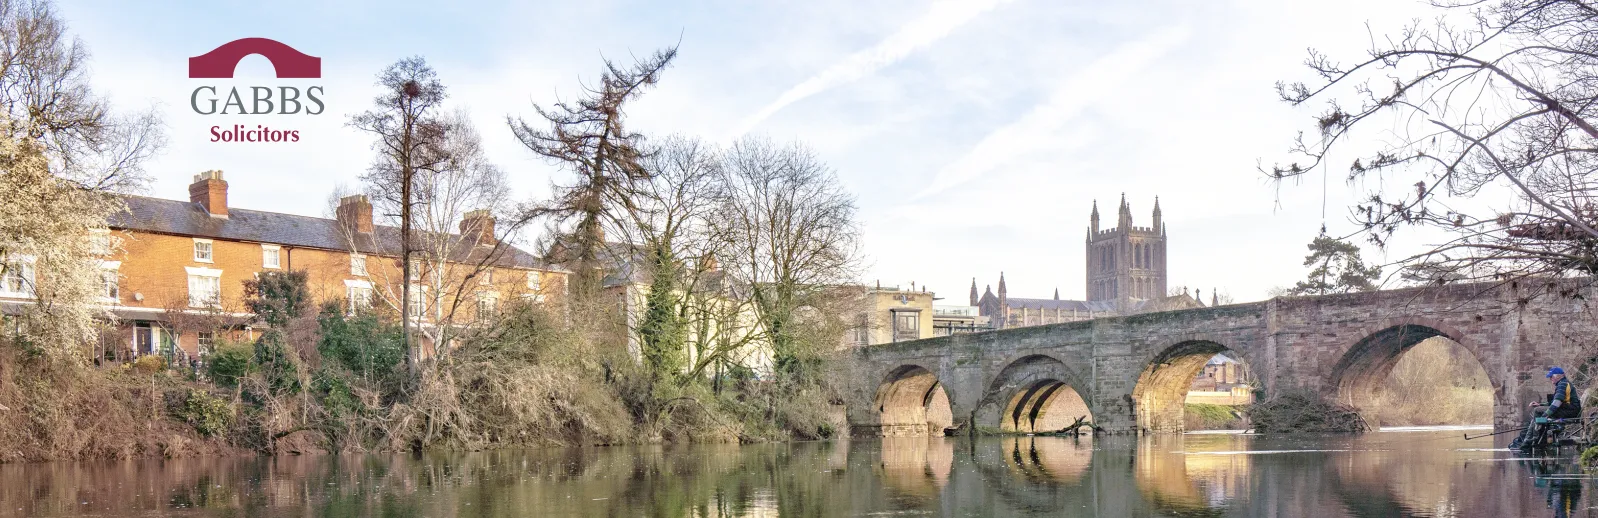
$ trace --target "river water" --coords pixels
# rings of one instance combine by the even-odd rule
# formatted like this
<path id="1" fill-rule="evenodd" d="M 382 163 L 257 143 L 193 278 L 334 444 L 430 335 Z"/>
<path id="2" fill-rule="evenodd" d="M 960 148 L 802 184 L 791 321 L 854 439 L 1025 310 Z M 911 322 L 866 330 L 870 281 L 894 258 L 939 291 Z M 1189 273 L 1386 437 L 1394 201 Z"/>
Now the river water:
<path id="1" fill-rule="evenodd" d="M 977 439 L 919 438 L 783 444 L 626 447 L 395 455 L 216 458 L 0 465 L 0 516 L 656 516 L 660 517 L 871 516 L 1245 516 L 1254 517 L 1409 516 L 1472 517 L 1598 516 L 1592 482 L 1567 458 L 1529 458 L 1501 449 L 1508 439 L 1463 440 L 1464 429 L 1387 430 L 1358 436 L 1262 436 L 1227 434 L 1095 438 L 1015 437 Z"/>

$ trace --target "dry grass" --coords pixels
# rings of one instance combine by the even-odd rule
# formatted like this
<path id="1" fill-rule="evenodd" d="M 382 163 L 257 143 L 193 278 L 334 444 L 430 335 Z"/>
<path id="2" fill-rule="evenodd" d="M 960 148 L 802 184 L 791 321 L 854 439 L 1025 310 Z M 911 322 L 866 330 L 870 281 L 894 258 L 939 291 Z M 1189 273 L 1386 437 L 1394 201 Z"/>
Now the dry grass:
<path id="1" fill-rule="evenodd" d="M 1423 341 L 1406 351 L 1389 374 L 1379 414 L 1382 425 L 1415 426 L 1454 424 L 1492 424 L 1493 398 L 1491 385 L 1481 364 L 1464 348 L 1445 338 L 1438 337 Z"/>
<path id="2" fill-rule="evenodd" d="M 0 462 L 31 461 L 89 458 L 126 458 L 144 456 L 177 457 L 247 451 L 229 446 L 223 438 L 205 438 L 189 425 L 169 417 L 172 405 L 184 400 L 190 390 L 204 388 L 173 377 L 164 371 L 148 375 L 132 368 L 105 370 L 51 363 L 47 360 L 23 358 L 14 348 L 0 348 L 0 407 L 7 418 L 0 420 Z"/>

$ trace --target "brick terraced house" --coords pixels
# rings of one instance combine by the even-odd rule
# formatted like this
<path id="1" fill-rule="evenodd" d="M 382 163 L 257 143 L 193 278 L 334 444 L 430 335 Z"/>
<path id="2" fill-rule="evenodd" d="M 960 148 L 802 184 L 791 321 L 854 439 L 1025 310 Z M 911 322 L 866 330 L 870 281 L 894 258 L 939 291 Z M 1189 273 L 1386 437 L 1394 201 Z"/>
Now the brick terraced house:
<path id="1" fill-rule="evenodd" d="M 126 210 L 108 221 L 109 232 L 93 237 L 104 251 L 104 301 L 116 324 L 116 332 L 102 340 L 102 355 L 120 358 L 159 353 L 179 362 L 204 356 L 220 336 L 242 341 L 257 338 L 260 324 L 244 309 L 244 282 L 265 271 L 305 271 L 315 306 L 330 300 L 343 300 L 350 310 L 387 305 L 396 315 L 400 289 L 399 229 L 373 224 L 372 206 L 364 195 L 342 198 L 334 219 L 311 217 L 228 207 L 226 182 L 218 170 L 195 175 L 187 201 L 125 195 Z M 437 237 L 453 245 L 453 258 L 441 266 L 421 266 L 418 257 L 412 282 L 424 296 L 414 299 L 411 312 L 425 329 L 449 308 L 455 308 L 453 322 L 470 322 L 496 310 L 502 300 L 527 299 L 539 303 L 555 303 L 564 295 L 567 272 L 545 265 L 529 253 L 494 238 L 492 216 L 483 210 L 463 214 L 458 233 Z M 32 268 L 16 268 L 1 285 L 17 284 L 16 291 L 0 286 L 0 302 L 27 304 L 26 276 L 32 274 Z M 472 280 L 456 279 L 446 295 L 428 294 L 428 287 L 446 285 L 433 276 L 469 275 Z M 431 354 L 434 345 L 419 332 L 423 354 Z"/>

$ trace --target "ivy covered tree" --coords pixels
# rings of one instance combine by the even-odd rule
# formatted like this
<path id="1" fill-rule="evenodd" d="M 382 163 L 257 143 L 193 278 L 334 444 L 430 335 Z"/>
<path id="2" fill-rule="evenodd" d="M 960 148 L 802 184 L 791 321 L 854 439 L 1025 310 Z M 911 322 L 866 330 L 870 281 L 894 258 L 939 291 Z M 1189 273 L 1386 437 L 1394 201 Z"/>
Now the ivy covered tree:
<path id="1" fill-rule="evenodd" d="M 1304 266 L 1312 268 L 1306 279 L 1297 283 L 1287 294 L 1294 295 L 1320 295 L 1340 293 L 1375 291 L 1381 275 L 1381 267 L 1363 264 L 1359 247 L 1344 240 L 1328 236 L 1322 232 L 1308 246 L 1310 253 L 1305 257 Z"/>

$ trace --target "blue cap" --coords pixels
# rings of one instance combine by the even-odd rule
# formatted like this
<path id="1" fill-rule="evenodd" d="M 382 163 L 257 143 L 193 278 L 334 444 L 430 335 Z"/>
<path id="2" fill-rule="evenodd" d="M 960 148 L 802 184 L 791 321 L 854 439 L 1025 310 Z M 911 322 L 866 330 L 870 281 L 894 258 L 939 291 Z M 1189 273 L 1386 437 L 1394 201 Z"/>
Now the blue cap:
<path id="1" fill-rule="evenodd" d="M 1552 378 L 1555 374 L 1561 375 L 1565 374 L 1562 368 L 1555 366 L 1557 367 L 1551 367 L 1548 372 L 1545 376 L 1547 378 Z"/>

